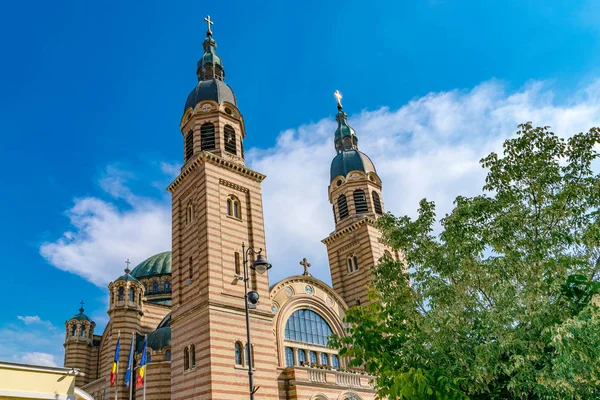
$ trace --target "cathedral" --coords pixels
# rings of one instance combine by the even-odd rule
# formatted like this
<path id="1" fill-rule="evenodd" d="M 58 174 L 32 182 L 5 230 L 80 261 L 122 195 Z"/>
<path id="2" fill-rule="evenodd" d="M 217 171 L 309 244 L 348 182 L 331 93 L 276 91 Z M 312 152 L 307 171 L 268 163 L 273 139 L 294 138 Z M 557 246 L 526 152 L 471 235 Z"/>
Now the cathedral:
<path id="1" fill-rule="evenodd" d="M 109 284 L 109 321 L 103 332 L 94 332 L 95 324 L 82 309 L 66 322 L 64 367 L 79 369 L 85 375 L 77 377 L 76 384 L 98 400 L 113 398 L 129 399 L 129 390 L 123 382 L 132 339 L 135 338 L 135 365 L 140 365 L 144 339 L 147 338 L 145 388 L 133 388 L 132 398 L 158 400 L 218 399 L 219 400 L 249 399 L 249 369 L 253 376 L 256 400 L 374 400 L 373 378 L 361 370 L 348 367 L 348 361 L 326 345 L 331 334 L 344 335 L 343 321 L 347 308 L 368 302 L 369 269 L 385 254 L 397 258 L 382 242 L 374 221 L 383 213 L 382 184 L 371 159 L 359 150 L 357 133 L 350 125 L 337 92 L 338 101 L 328 196 L 333 208 L 335 230 L 322 240 L 327 250 L 333 287 L 311 276 L 307 260 L 301 261 L 300 273 L 277 282 L 269 282 L 263 215 L 261 184 L 266 176 L 245 166 L 244 153 L 245 125 L 232 88 L 225 83 L 225 71 L 207 16 L 208 30 L 203 45 L 204 53 L 196 65 L 198 82 L 187 98 L 180 123 L 183 163 L 180 173 L 167 189 L 172 195 L 172 250 L 153 255 Z M 110 379 L 117 338 L 120 333 L 120 355 L 117 380 L 111 386 Z M 251 329 L 250 341 L 246 331 L 247 320 Z"/>

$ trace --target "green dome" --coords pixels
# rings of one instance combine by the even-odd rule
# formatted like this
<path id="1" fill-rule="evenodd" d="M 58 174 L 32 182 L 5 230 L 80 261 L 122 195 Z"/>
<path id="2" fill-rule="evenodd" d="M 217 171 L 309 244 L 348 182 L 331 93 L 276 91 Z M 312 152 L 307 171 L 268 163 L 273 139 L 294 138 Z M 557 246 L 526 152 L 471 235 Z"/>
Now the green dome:
<path id="1" fill-rule="evenodd" d="M 155 351 L 162 350 L 167 347 L 171 346 L 171 330 L 170 326 L 166 326 L 157 329 L 148 335 L 147 342 L 147 347 Z M 143 349 L 143 345 L 144 337 L 139 335 L 136 340 L 136 352 L 141 353 Z"/>
<path id="2" fill-rule="evenodd" d="M 71 319 L 71 320 L 86 321 L 93 322 L 90 318 L 83 313 L 84 309 L 80 307 L 79 312 L 79 313 L 74 315 Z"/>
<path id="3" fill-rule="evenodd" d="M 341 176 L 346 177 L 351 171 L 360 171 L 365 173 L 376 172 L 374 164 L 367 155 L 355 149 L 341 151 L 332 161 L 330 172 L 330 181 L 333 181 L 336 177 Z"/>
<path id="4" fill-rule="evenodd" d="M 127 275 L 123 275 L 116 279 L 116 281 L 123 281 L 127 282 L 128 281 L 132 281 L 139 282 L 135 277 L 130 274 L 125 274 Z"/>
<path id="5" fill-rule="evenodd" d="M 159 253 L 145 260 L 135 267 L 131 272 L 131 276 L 137 279 L 163 275 L 170 275 L 172 271 L 172 254 L 170 250 L 165 252 Z"/>

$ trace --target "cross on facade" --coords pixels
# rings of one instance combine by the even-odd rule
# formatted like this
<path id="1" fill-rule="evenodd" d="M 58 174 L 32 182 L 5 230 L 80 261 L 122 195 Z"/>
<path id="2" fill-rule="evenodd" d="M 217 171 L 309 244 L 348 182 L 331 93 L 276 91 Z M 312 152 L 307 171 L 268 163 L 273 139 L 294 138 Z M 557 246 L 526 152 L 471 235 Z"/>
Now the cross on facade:
<path id="1" fill-rule="evenodd" d="M 210 15 L 206 15 L 208 16 L 205 18 L 204 17 L 204 21 L 206 21 L 208 26 L 207 33 L 207 34 L 212 35 L 211 26 L 211 25 L 215 24 L 210 20 Z"/>
<path id="2" fill-rule="evenodd" d="M 310 276 L 312 275 L 308 272 L 308 268 L 312 265 L 306 260 L 308 259 L 304 258 L 303 259 L 299 264 L 303 266 L 304 267 L 304 271 L 303 275 L 306 276 Z"/>
<path id="3" fill-rule="evenodd" d="M 342 96 L 338 89 L 334 92 L 334 96 L 337 100 L 338 104 L 338 108 L 340 109 L 342 108 L 342 104 L 341 102 Z"/>

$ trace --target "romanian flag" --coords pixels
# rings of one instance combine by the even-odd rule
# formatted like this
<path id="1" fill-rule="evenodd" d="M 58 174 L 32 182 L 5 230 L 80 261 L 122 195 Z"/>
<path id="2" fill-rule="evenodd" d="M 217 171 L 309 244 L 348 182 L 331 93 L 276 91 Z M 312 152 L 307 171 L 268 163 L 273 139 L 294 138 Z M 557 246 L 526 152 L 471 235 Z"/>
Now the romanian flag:
<path id="1" fill-rule="evenodd" d="M 137 378 L 136 383 L 136 388 L 142 387 L 145 383 L 145 376 L 147 360 L 147 334 L 144 340 L 143 348 L 141 360 L 139 366 Z"/>
<path id="2" fill-rule="evenodd" d="M 115 349 L 115 353 L 111 371 L 110 378 L 110 385 L 112 386 L 115 384 L 118 367 L 119 356 L 120 348 L 120 333 L 119 331 L 117 341 Z"/>
<path id="3" fill-rule="evenodd" d="M 135 340 L 133 335 L 131 342 L 129 355 L 126 373 L 125 372 L 124 382 L 127 389 L 129 389 L 131 382 L 131 377 L 133 369 L 133 362 L 134 352 Z"/>

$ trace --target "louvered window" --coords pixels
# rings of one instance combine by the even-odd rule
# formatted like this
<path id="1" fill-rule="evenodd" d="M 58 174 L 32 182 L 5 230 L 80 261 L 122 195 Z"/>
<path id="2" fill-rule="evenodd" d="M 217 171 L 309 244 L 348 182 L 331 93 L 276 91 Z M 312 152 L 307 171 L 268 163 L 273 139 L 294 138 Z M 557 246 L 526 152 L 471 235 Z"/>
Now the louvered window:
<path id="1" fill-rule="evenodd" d="M 185 161 L 187 161 L 192 157 L 193 153 L 193 132 L 191 131 L 186 135 L 185 140 Z"/>
<path id="2" fill-rule="evenodd" d="M 212 150 L 216 149 L 215 135 L 215 131 L 214 124 L 210 123 L 206 123 L 201 126 L 201 150 L 205 151 Z"/>
<path id="3" fill-rule="evenodd" d="M 347 203 L 346 196 L 342 194 L 338 199 L 338 208 L 340 220 L 342 220 L 349 216 Z"/>
<path id="4" fill-rule="evenodd" d="M 382 214 L 382 208 L 380 198 L 378 194 L 374 191 L 372 192 L 372 196 L 375 212 L 380 215 Z"/>
<path id="5" fill-rule="evenodd" d="M 225 148 L 226 152 L 233 154 L 237 154 L 236 151 L 236 137 L 234 129 L 229 125 L 226 125 L 224 129 Z"/>
<path id="6" fill-rule="evenodd" d="M 359 189 L 354 191 L 353 195 L 356 211 L 357 214 L 366 213 L 368 212 L 368 208 L 365 193 L 363 190 Z"/>

